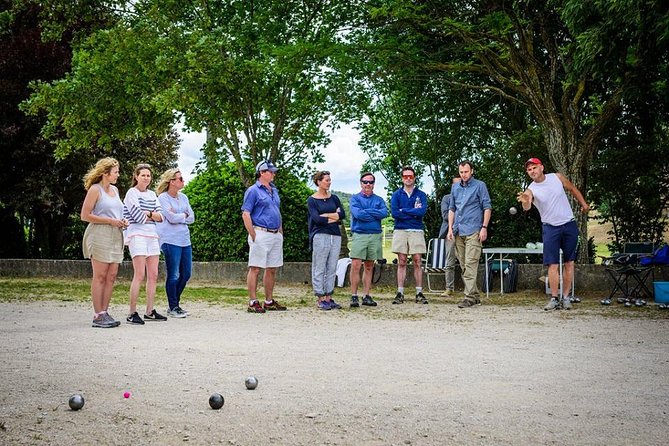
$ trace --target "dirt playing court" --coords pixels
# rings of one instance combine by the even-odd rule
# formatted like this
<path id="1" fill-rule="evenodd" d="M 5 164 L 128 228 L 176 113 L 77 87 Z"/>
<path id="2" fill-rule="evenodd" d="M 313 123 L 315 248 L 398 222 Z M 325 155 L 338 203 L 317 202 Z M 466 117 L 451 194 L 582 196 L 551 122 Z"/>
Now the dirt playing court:
<path id="1" fill-rule="evenodd" d="M 615 318 L 577 308 L 570 312 L 543 312 L 541 308 L 486 305 L 464 310 L 448 304 L 394 306 L 383 300 L 378 308 L 322 312 L 307 307 L 263 315 L 247 314 L 244 308 L 190 303 L 191 318 L 109 329 L 90 328 L 90 304 L 53 302 L 0 303 L 1 367 L 0 394 L 0 444 L 174 444 L 275 445 L 435 445 L 459 444 L 494 445 L 580 444 L 595 445 L 666 444 L 669 427 L 669 320 L 627 317 Z M 73 393 L 82 393 L 87 401 L 80 412 L 71 411 L 66 402 Z M 215 391 L 225 396 L 225 404 L 219 412 L 208 408 L 208 397 Z M 253 374 L 260 380 L 256 391 L 245 390 L 244 379 Z M 119 306 L 111 314 L 121 318 L 126 306 Z"/>

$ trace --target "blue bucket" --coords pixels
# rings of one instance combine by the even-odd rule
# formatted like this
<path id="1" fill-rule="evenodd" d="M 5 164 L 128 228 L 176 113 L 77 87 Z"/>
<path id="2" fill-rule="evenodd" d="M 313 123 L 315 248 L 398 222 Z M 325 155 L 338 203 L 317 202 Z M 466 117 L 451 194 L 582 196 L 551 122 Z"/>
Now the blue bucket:
<path id="1" fill-rule="evenodd" d="M 654 299 L 655 303 L 669 303 L 669 282 L 662 282 L 654 281 Z"/>

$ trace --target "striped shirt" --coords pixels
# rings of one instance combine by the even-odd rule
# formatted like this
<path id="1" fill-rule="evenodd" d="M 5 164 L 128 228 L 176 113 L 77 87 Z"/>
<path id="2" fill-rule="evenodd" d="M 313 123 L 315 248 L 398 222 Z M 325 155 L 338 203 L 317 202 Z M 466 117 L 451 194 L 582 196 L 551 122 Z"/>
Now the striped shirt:
<path id="1" fill-rule="evenodd" d="M 123 214 L 124 218 L 128 220 L 129 225 L 125 232 L 125 237 L 126 241 L 135 236 L 142 236 L 154 238 L 159 238 L 156 228 L 156 223 L 146 216 L 145 211 L 162 212 L 159 201 L 154 191 L 148 189 L 142 192 L 135 187 L 128 190 L 124 199 L 124 205 Z"/>

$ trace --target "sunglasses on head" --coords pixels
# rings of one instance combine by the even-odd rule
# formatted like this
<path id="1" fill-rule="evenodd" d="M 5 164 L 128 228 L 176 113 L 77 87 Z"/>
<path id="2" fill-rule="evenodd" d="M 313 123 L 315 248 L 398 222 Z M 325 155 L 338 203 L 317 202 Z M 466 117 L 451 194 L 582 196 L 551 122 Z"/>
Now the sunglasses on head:
<path id="1" fill-rule="evenodd" d="M 373 180 L 361 180 L 361 183 L 364 184 L 373 184 L 376 182 Z"/>

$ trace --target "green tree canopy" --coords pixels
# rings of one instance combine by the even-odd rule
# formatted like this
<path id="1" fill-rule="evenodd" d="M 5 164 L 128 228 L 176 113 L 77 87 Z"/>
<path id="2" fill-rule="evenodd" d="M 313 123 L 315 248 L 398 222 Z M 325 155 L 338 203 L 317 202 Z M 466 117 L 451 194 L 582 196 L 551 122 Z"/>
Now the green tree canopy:
<path id="1" fill-rule="evenodd" d="M 350 97 L 337 79 L 339 74 L 327 67 L 356 1 L 237 0 L 202 2 L 168 2 L 160 0 L 122 1 L 115 25 L 94 33 L 79 42 L 75 48 L 71 70 L 62 80 L 36 83 L 34 94 L 24 108 L 32 113 L 47 112 L 46 138 L 55 140 L 60 157 L 93 146 L 108 146 L 113 139 L 165 135 L 180 118 L 189 131 L 207 131 L 206 162 L 211 165 L 234 161 L 242 181 L 249 185 L 251 181 L 242 165 L 245 159 L 253 163 L 269 158 L 301 174 L 310 159 L 321 160 L 319 149 L 329 142 L 325 126 L 333 123 L 334 108 L 345 109 Z M 56 5 L 63 1 L 51 0 Z"/>
<path id="2" fill-rule="evenodd" d="M 169 132 L 161 138 L 130 138 L 124 141 L 113 140 L 105 147 L 92 145 L 65 158 L 55 158 L 54 146 L 40 135 L 40 129 L 44 122 L 43 114 L 27 116 L 19 110 L 19 104 L 30 96 L 29 82 L 39 79 L 46 82 L 61 78 L 69 70 L 71 57 L 70 40 L 77 35 L 84 35 L 107 21 L 104 13 L 82 15 L 61 30 L 58 40 L 43 41 L 40 17 L 46 16 L 45 10 L 33 2 L 15 1 L 3 1 L 0 16 L 0 78 L 4 80 L 0 84 L 0 149 L 3 154 L 0 163 L 0 215 L 8 230 L 2 232 L 0 254 L 4 257 L 81 258 L 80 246 L 83 227 L 78 217 L 81 204 L 85 195 L 82 179 L 86 171 L 102 156 L 115 156 L 121 164 L 122 174 L 118 184 L 123 194 L 129 183 L 132 165 L 138 162 L 150 162 L 158 172 L 175 163 L 178 140 L 174 132 Z"/>
<path id="3" fill-rule="evenodd" d="M 530 1 L 414 2 L 410 0 L 389 0 L 376 3 L 371 9 L 367 28 L 358 29 L 353 38 L 372 60 L 364 66 L 373 72 L 372 79 L 394 76 L 410 79 L 410 74 L 418 72 L 450 88 L 482 92 L 524 108 L 531 117 L 528 128 L 536 126 L 541 133 L 544 146 L 555 169 L 569 177 L 582 191 L 587 192 L 588 171 L 600 145 L 606 129 L 621 113 L 623 101 L 643 75 L 643 82 L 653 89 L 666 91 L 666 80 L 660 76 L 669 46 L 669 13 L 667 4 L 658 0 L 596 1 L 564 0 Z M 582 234 L 587 234 L 586 217 L 581 215 L 579 222 Z"/>

